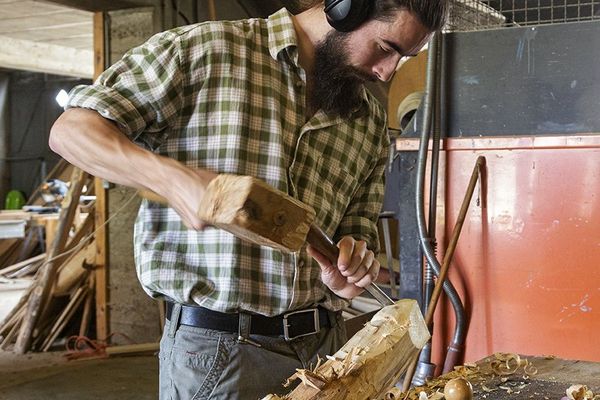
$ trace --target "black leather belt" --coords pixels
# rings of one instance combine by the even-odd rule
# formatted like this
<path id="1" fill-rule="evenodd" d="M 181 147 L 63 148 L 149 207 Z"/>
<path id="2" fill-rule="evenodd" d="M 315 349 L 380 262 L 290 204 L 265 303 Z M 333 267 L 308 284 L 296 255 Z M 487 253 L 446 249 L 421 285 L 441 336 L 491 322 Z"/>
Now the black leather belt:
<path id="1" fill-rule="evenodd" d="M 330 312 L 335 319 L 335 313 L 320 307 L 290 312 L 279 316 L 269 317 L 251 313 L 250 334 L 270 336 L 282 336 L 287 340 L 318 333 L 321 329 L 331 327 Z M 239 332 L 239 313 L 223 313 L 210 310 L 206 308 L 182 305 L 178 324 L 208 329 L 235 333 Z M 166 317 L 170 322 L 174 303 L 167 302 L 167 310 Z"/>

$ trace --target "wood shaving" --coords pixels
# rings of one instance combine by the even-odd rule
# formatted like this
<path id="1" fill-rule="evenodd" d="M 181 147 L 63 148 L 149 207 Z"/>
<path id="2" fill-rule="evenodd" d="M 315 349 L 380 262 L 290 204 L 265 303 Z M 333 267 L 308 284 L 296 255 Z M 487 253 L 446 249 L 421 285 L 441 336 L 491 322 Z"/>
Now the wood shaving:
<path id="1" fill-rule="evenodd" d="M 321 376 L 309 370 L 303 369 L 297 369 L 295 374 L 287 380 L 284 386 L 288 387 L 292 380 L 300 379 L 303 384 L 311 387 L 315 389 L 320 391 L 328 382 Z"/>
<path id="2" fill-rule="evenodd" d="M 591 390 L 589 390 L 587 386 L 578 384 L 579 385 L 573 385 L 566 389 L 566 393 L 569 400 L 592 400 L 596 398 Z"/>
<path id="3" fill-rule="evenodd" d="M 386 393 L 382 400 L 420 400 L 420 392 L 425 392 L 429 396 L 437 391 L 442 390 L 447 382 L 451 379 L 459 377 L 465 378 L 474 386 L 478 385 L 483 393 L 482 397 L 487 397 L 487 394 L 499 390 L 503 390 L 512 395 L 518 395 L 526 386 L 530 384 L 530 375 L 535 375 L 537 370 L 531 362 L 513 353 L 496 353 L 488 365 L 479 365 L 471 363 L 454 367 L 454 370 L 441 377 L 429 380 L 423 386 L 415 388 L 408 392 L 404 393 L 394 388 Z M 489 381 L 496 377 L 498 386 L 491 386 Z M 523 380 L 514 381 L 516 375 L 518 377 L 523 376 Z"/>

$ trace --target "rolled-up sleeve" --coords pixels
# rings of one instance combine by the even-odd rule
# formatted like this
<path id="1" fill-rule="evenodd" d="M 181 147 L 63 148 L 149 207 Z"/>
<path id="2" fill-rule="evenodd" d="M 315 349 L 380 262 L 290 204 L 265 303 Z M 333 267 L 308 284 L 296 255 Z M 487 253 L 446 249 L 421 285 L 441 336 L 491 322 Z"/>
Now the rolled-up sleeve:
<path id="1" fill-rule="evenodd" d="M 171 30 L 154 36 L 142 45 L 131 50 L 121 59 L 100 75 L 94 84 L 76 86 L 70 93 L 66 108 L 84 108 L 97 111 L 101 116 L 115 122 L 123 132 L 133 141 L 150 148 L 156 148 L 164 138 L 166 128 L 174 124 L 183 102 L 183 86 L 181 68 L 181 49 L 179 35 Z"/>

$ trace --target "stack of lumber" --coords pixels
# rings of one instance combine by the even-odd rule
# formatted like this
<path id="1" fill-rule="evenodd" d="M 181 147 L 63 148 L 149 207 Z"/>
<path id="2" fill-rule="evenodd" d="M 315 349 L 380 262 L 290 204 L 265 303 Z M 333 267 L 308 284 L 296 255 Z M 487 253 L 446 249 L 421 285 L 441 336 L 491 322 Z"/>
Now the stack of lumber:
<path id="1" fill-rule="evenodd" d="M 93 188 L 93 178 L 62 161 L 48 176 L 60 179 L 70 174 L 70 184 L 68 193 L 62 201 L 60 212 L 55 224 L 46 227 L 45 238 L 40 235 L 28 234 L 22 239 L 0 239 L 0 296 L 4 287 L 8 287 L 16 282 L 30 282 L 22 297 L 0 322 L 0 349 L 12 349 L 18 353 L 34 350 L 48 351 L 60 336 L 72 333 L 73 325 L 79 323 L 79 329 L 74 333 L 87 334 L 92 316 L 94 300 L 94 268 L 96 249 L 93 235 L 94 229 L 94 212 L 93 205 L 87 205 L 83 211 L 79 200 L 84 187 Z M 30 204 L 39 204 L 41 194 L 37 190 L 31 197 Z M 35 231 L 35 226 L 28 226 L 27 231 Z M 71 327 L 71 332 L 66 332 L 65 327 Z"/>

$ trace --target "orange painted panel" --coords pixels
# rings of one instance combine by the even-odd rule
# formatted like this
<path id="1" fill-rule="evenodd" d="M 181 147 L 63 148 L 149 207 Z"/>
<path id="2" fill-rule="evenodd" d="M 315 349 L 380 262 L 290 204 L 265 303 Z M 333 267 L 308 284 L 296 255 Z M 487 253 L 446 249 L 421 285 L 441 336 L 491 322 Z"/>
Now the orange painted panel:
<path id="1" fill-rule="evenodd" d="M 586 146 L 557 146 L 536 148 L 510 147 L 510 140 L 505 141 L 506 148 L 487 148 L 477 145 L 477 139 L 472 140 L 473 147 L 451 145 L 452 139 L 446 140 L 445 223 L 437 237 L 449 237 L 459 210 L 475 160 L 480 155 L 486 156 L 487 166 L 487 208 L 477 204 L 475 198 L 471 204 L 449 275 L 466 304 L 469 324 L 465 352 L 465 362 L 476 361 L 497 351 L 504 351 L 535 355 L 553 354 L 562 358 L 600 361 L 600 206 L 600 136 L 586 136 Z M 434 333 L 434 363 L 440 364 L 454 326 L 449 305 L 444 303 L 437 312 Z"/>

